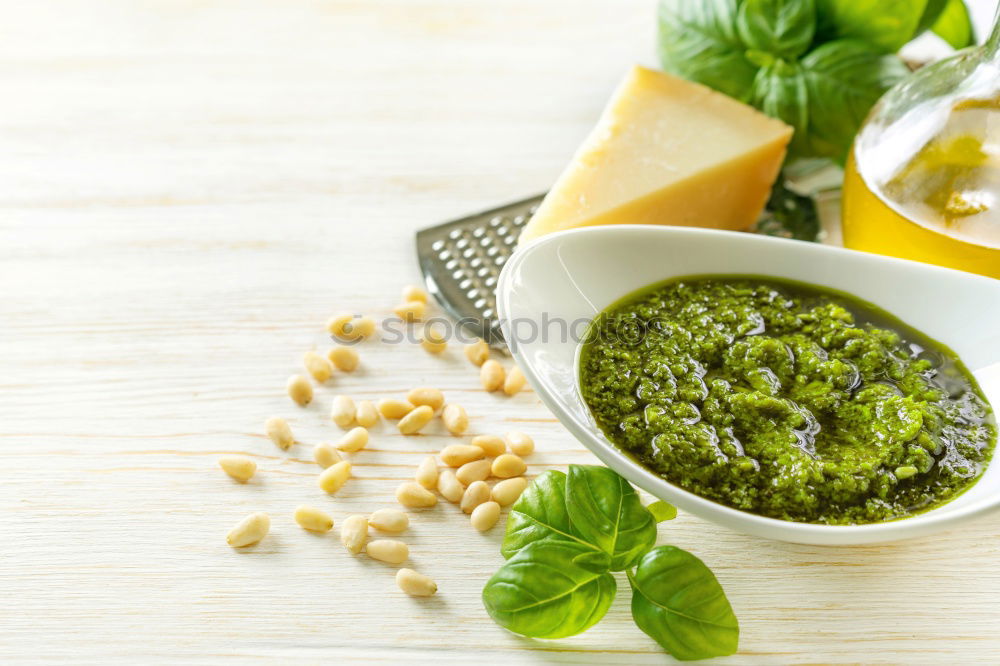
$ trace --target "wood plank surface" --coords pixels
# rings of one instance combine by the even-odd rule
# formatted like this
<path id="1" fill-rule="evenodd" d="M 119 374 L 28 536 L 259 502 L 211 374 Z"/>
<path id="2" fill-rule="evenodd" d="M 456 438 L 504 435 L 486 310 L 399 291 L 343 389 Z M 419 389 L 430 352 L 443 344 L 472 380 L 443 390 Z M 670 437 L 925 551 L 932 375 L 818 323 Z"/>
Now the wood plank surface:
<path id="1" fill-rule="evenodd" d="M 305 534 L 290 518 L 298 503 L 324 506 L 336 519 L 394 505 L 393 491 L 423 457 L 453 440 L 436 425 L 424 436 L 403 437 L 385 422 L 373 429 L 371 446 L 354 456 L 355 476 L 335 498 L 319 491 L 310 445 L 339 436 L 326 414 L 333 394 L 373 400 L 431 384 L 468 409 L 474 433 L 529 432 L 539 444 L 528 473 L 595 459 L 555 421 L 530 390 L 512 398 L 486 394 L 457 347 L 436 358 L 410 344 L 363 343 L 361 370 L 335 376 L 306 410 L 291 405 L 282 387 L 306 350 L 329 346 L 322 322 L 337 310 L 387 317 L 402 285 L 417 280 L 412 234 L 418 227 L 545 190 L 589 128 L 619 76 L 633 62 L 654 64 L 654 2 L 642 0 L 219 0 L 10 1 L 0 46 L 0 238 L 0 454 L 0 662 L 219 662 L 651 663 L 671 661 L 631 622 L 626 582 L 605 621 L 580 636 L 556 642 L 522 639 L 497 628 L 480 605 L 480 588 L 500 563 L 501 526 L 481 536 L 450 503 L 415 514 L 408 534 L 413 567 L 437 579 L 441 592 L 431 600 L 411 600 L 395 588 L 392 567 L 345 552 L 335 535 Z M 878 547 L 821 548 L 760 541 L 683 514 L 660 528 L 660 541 L 690 549 L 717 572 L 741 621 L 741 652 L 719 663 L 997 663 L 1000 658 L 1000 516 L 933 537 Z M 272 533 L 258 547 L 234 552 L 223 538 L 231 525 L 251 510 L 271 513 Z M 215 461 L 226 452 L 253 456 L 261 471 L 244 487 L 223 476 Z M 287 417 L 301 442 L 284 454 L 263 437 L 263 420 L 274 413 Z"/>

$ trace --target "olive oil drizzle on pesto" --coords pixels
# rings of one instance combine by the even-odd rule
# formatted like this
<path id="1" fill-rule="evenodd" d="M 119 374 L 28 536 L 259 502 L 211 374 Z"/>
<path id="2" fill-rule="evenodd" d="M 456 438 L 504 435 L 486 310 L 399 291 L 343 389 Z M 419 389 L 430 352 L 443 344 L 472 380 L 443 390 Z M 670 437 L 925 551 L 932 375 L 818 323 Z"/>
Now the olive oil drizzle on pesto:
<path id="1" fill-rule="evenodd" d="M 609 439 L 664 479 L 699 495 L 742 510 L 787 520 L 833 524 L 872 523 L 904 517 L 951 499 L 975 482 L 992 453 L 997 437 L 993 413 L 972 376 L 952 351 L 868 303 L 845 294 L 809 285 L 747 276 L 699 276 L 653 285 L 614 304 L 592 322 L 580 361 L 583 398 Z"/>

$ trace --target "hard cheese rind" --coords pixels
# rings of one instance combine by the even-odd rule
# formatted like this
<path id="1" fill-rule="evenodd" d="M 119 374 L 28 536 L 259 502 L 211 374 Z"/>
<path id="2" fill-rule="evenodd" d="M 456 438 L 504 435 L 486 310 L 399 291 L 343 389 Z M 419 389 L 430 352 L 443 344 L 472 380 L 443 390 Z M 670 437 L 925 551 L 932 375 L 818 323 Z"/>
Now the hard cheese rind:
<path id="1" fill-rule="evenodd" d="M 636 65 L 621 83 L 597 124 L 520 235 L 522 243 L 551 232 L 584 226 L 627 223 L 696 226 L 735 230 L 747 229 L 760 215 L 783 160 L 793 128 L 707 87 Z"/>

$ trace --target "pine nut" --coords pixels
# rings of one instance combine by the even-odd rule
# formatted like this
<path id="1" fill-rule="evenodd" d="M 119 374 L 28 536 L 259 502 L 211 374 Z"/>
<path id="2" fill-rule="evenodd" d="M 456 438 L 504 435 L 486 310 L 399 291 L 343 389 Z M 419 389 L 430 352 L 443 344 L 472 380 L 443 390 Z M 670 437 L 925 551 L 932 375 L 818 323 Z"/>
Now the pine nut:
<path id="1" fill-rule="evenodd" d="M 300 406 L 306 406 L 313 400 L 313 390 L 311 385 L 307 379 L 301 375 L 293 375 L 288 380 L 286 386 L 287 392 L 290 398 Z"/>
<path id="2" fill-rule="evenodd" d="M 493 460 L 491 471 L 494 476 L 504 479 L 519 476 L 524 473 L 526 469 L 526 465 L 522 459 L 518 456 L 513 454 L 503 454 Z"/>
<path id="3" fill-rule="evenodd" d="M 465 491 L 460 502 L 460 507 L 464 513 L 471 514 L 474 509 L 481 504 L 490 500 L 490 486 L 484 481 L 474 481 Z"/>
<path id="4" fill-rule="evenodd" d="M 398 423 L 399 432 L 405 435 L 412 435 L 418 432 L 432 420 L 435 411 L 427 404 L 417 407 L 401 419 Z"/>
<path id="5" fill-rule="evenodd" d="M 482 366 L 488 360 L 490 351 L 489 345 L 485 341 L 480 339 L 474 343 L 465 346 L 464 351 L 466 357 L 474 366 Z"/>
<path id="6" fill-rule="evenodd" d="M 535 446 L 533 439 L 528 435 L 519 431 L 513 431 L 506 433 L 505 438 L 512 453 L 523 457 L 533 453 Z"/>
<path id="7" fill-rule="evenodd" d="M 369 435 L 367 430 L 362 427 L 355 427 L 343 435 L 336 446 L 339 450 L 347 452 L 356 452 L 364 448 L 367 444 L 369 440 Z"/>
<path id="8" fill-rule="evenodd" d="M 512 396 L 521 391 L 524 387 L 526 383 L 526 378 L 518 366 L 514 365 L 508 372 L 503 386 L 503 390 L 506 395 Z"/>
<path id="9" fill-rule="evenodd" d="M 352 314 L 341 314 L 333 317 L 327 322 L 327 328 L 330 333 L 337 338 L 347 341 L 353 341 L 363 339 L 368 337 L 374 333 L 376 326 L 375 321 L 369 317 L 361 317 L 356 319 Z"/>
<path id="10" fill-rule="evenodd" d="M 467 412 L 462 406 L 452 403 L 445 405 L 442 414 L 442 421 L 448 431 L 452 434 L 457 436 L 462 434 L 467 430 L 469 422 Z"/>
<path id="11" fill-rule="evenodd" d="M 391 564 L 400 564 L 408 558 L 409 549 L 406 543 L 397 540 L 387 539 L 380 539 L 368 542 L 366 549 L 367 554 L 374 559 Z"/>
<path id="12" fill-rule="evenodd" d="M 270 525 L 270 519 L 267 513 L 257 512 L 249 515 L 234 526 L 227 535 L 227 544 L 234 548 L 238 548 L 252 545 L 257 543 L 266 536 L 269 531 Z"/>
<path id="13" fill-rule="evenodd" d="M 438 490 L 445 499 L 452 503 L 459 503 L 465 492 L 465 487 L 460 483 L 452 470 L 448 469 L 441 472 L 438 479 Z"/>
<path id="14" fill-rule="evenodd" d="M 395 533 L 403 532 L 409 526 L 409 520 L 406 513 L 395 509 L 386 508 L 375 511 L 368 519 L 368 524 L 373 528 L 384 532 Z"/>
<path id="15" fill-rule="evenodd" d="M 491 496 L 493 501 L 497 502 L 501 506 L 508 506 L 516 502 L 527 486 L 528 482 L 526 478 L 522 477 L 515 477 L 504 480 L 498 482 L 493 486 Z"/>
<path id="16" fill-rule="evenodd" d="M 436 458 L 433 456 L 427 456 L 417 468 L 415 475 L 415 480 L 422 486 L 430 490 L 436 489 L 439 475 Z"/>
<path id="17" fill-rule="evenodd" d="M 423 301 L 408 301 L 396 306 L 393 311 L 399 318 L 406 322 L 411 322 L 418 321 L 424 317 L 427 305 Z"/>
<path id="18" fill-rule="evenodd" d="M 421 338 L 420 343 L 424 350 L 432 354 L 439 354 L 445 351 L 447 347 L 447 341 L 444 335 L 438 328 L 431 324 L 427 324 L 424 328 Z"/>
<path id="19" fill-rule="evenodd" d="M 294 443 L 294 438 L 291 430 L 287 422 L 281 417 L 274 416 L 269 418 L 265 423 L 265 428 L 267 436 L 281 449 L 286 450 Z"/>
<path id="20" fill-rule="evenodd" d="M 404 592 L 410 596 L 427 597 L 434 595 L 437 590 L 437 585 L 435 581 L 427 576 L 407 568 L 402 568 L 397 571 L 395 579 L 398 587 Z"/>
<path id="21" fill-rule="evenodd" d="M 408 402 L 418 407 L 425 405 L 431 407 L 435 412 L 443 406 L 445 400 L 442 392 L 436 388 L 428 387 L 419 387 L 413 389 L 408 393 L 407 398 Z"/>
<path id="22" fill-rule="evenodd" d="M 407 401 L 391 399 L 382 399 L 378 405 L 378 409 L 382 416 L 388 419 L 399 419 L 410 413 L 415 407 Z"/>
<path id="23" fill-rule="evenodd" d="M 305 352 L 303 359 L 304 366 L 316 382 L 323 383 L 330 379 L 334 369 L 332 363 L 326 358 L 314 351 Z"/>
<path id="24" fill-rule="evenodd" d="M 407 507 L 414 508 L 426 508 L 435 506 L 437 502 L 437 497 L 427 489 L 415 482 L 406 482 L 397 487 L 396 493 L 396 497 L 400 504 Z"/>
<path id="25" fill-rule="evenodd" d="M 343 460 L 335 463 L 325 470 L 319 475 L 318 482 L 321 489 L 330 494 L 336 493 L 345 483 L 351 474 L 351 463 Z"/>
<path id="26" fill-rule="evenodd" d="M 248 458 L 241 456 L 228 456 L 219 459 L 218 463 L 225 473 L 233 479 L 241 483 L 246 483 L 254 476 L 257 467 L 255 462 Z"/>
<path id="27" fill-rule="evenodd" d="M 485 454 L 492 457 L 498 456 L 506 452 L 506 445 L 503 439 L 498 436 L 490 435 L 480 435 L 472 438 L 471 444 L 482 448 Z"/>
<path id="28" fill-rule="evenodd" d="M 425 333 L 421 338 L 420 343 L 422 348 L 429 353 L 434 354 L 439 354 L 445 351 L 447 347 L 447 342 L 442 338 L 432 336 L 437 334 Z"/>
<path id="29" fill-rule="evenodd" d="M 470 521 L 473 527 L 481 532 L 487 531 L 496 525 L 500 516 L 500 505 L 494 501 L 487 501 L 475 507 L 470 517 Z"/>
<path id="30" fill-rule="evenodd" d="M 486 458 L 481 460 L 473 461 L 465 464 L 458 468 L 455 474 L 457 479 L 463 484 L 467 486 L 476 481 L 484 481 L 489 477 L 491 470 L 491 462 Z"/>
<path id="31" fill-rule="evenodd" d="M 426 291 L 420 287 L 415 285 L 406 285 L 402 291 L 402 301 L 407 302 L 418 301 L 426 303 L 428 300 L 428 295 Z"/>
<path id="32" fill-rule="evenodd" d="M 330 349 L 327 354 L 329 361 L 340 370 L 346 372 L 352 372 L 359 366 L 359 356 L 357 351 L 350 347 L 338 346 Z"/>
<path id="33" fill-rule="evenodd" d="M 331 413 L 331 420 L 342 428 L 346 428 L 352 425 L 354 421 L 356 413 L 356 408 L 354 402 L 349 396 L 343 395 L 338 395 L 333 398 Z"/>
<path id="34" fill-rule="evenodd" d="M 455 444 L 444 447 L 439 454 L 442 461 L 448 466 L 457 468 L 469 462 L 481 459 L 486 455 L 482 448 L 474 445 Z"/>
<path id="35" fill-rule="evenodd" d="M 364 400 L 357 403 L 355 419 L 358 425 L 366 428 L 370 428 L 378 422 L 379 417 L 379 413 L 374 404 L 370 401 Z"/>
<path id="36" fill-rule="evenodd" d="M 330 443 L 320 443 L 315 446 L 313 452 L 315 462 L 325 469 L 342 460 L 342 458 L 337 450 Z"/>
<path id="37" fill-rule="evenodd" d="M 364 316 L 353 321 L 350 332 L 354 337 L 354 339 L 365 339 L 374 334 L 377 326 L 375 320 L 368 316 Z"/>
<path id="38" fill-rule="evenodd" d="M 302 505 L 295 509 L 294 517 L 295 521 L 304 529 L 317 532 L 327 532 L 331 530 L 334 524 L 333 519 L 327 514 L 318 508 Z"/>
<path id="39" fill-rule="evenodd" d="M 353 314 L 345 313 L 332 316 L 327 322 L 326 327 L 329 333 L 338 338 L 345 339 L 350 339 L 348 328 L 354 318 Z"/>
<path id="40" fill-rule="evenodd" d="M 486 391 L 491 392 L 496 391 L 502 387 L 504 383 L 505 373 L 504 369 L 498 361 L 490 359 L 484 362 L 481 368 L 480 377 L 482 386 Z"/>
<path id="41" fill-rule="evenodd" d="M 348 551 L 354 554 L 358 554 L 363 550 L 368 539 L 368 520 L 366 516 L 362 515 L 351 515 L 343 521 L 340 531 L 340 538 L 342 543 Z"/>

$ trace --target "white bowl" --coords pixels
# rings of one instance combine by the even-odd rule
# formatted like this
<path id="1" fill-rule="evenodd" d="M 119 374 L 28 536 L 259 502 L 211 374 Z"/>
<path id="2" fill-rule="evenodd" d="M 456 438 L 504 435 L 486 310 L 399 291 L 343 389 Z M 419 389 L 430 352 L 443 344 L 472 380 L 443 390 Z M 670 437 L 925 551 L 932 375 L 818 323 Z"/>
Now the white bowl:
<path id="1" fill-rule="evenodd" d="M 548 235 L 518 250 L 504 267 L 498 283 L 498 310 L 505 336 L 515 358 L 535 390 L 564 426 L 601 460 L 636 485 L 690 513 L 749 534 L 798 543 L 836 545 L 882 542 L 930 534 L 1000 507 L 1000 464 L 991 464 L 976 484 L 951 502 L 909 518 L 875 524 L 836 526 L 802 523 L 764 517 L 730 508 L 681 489 L 645 469 L 607 441 L 582 399 L 578 382 L 579 340 L 589 320 L 612 303 L 637 289 L 672 277 L 702 274 L 747 274 L 791 279 L 842 290 L 875 304 L 956 351 L 974 374 L 991 403 L 1000 408 L 1000 281 L 934 266 L 820 245 L 748 234 L 676 227 L 615 225 L 579 229 Z M 576 322 L 568 337 L 554 321 Z M 531 328 L 543 329 L 548 321 L 549 335 L 532 334 Z"/>

